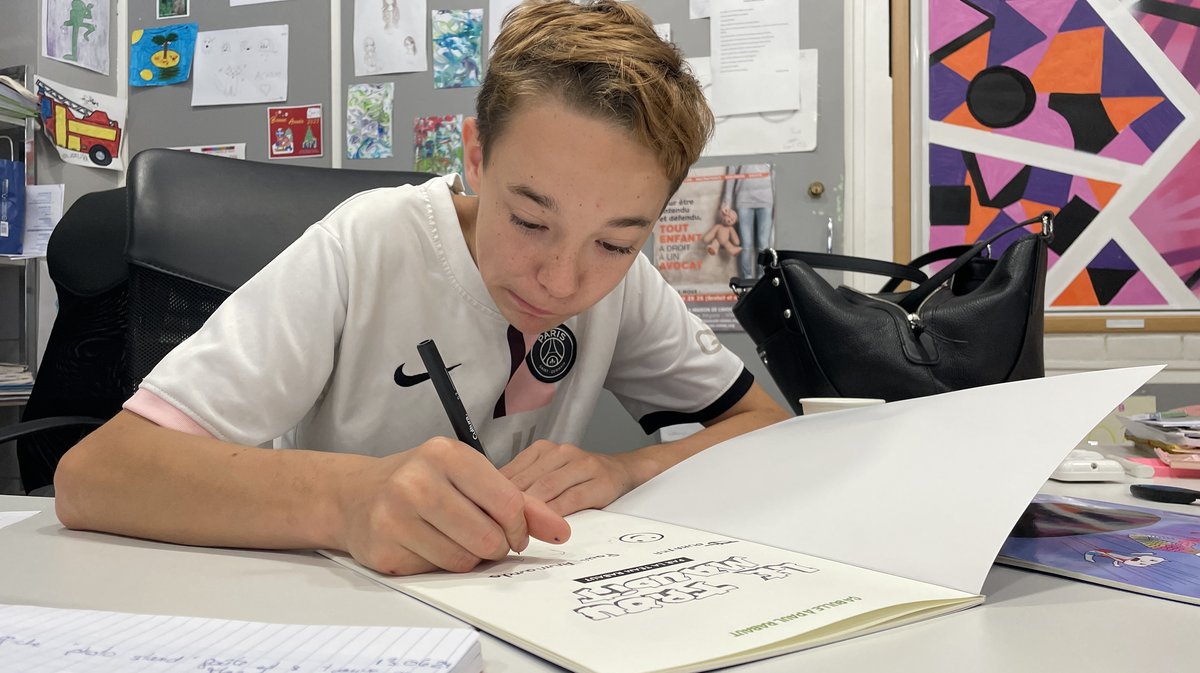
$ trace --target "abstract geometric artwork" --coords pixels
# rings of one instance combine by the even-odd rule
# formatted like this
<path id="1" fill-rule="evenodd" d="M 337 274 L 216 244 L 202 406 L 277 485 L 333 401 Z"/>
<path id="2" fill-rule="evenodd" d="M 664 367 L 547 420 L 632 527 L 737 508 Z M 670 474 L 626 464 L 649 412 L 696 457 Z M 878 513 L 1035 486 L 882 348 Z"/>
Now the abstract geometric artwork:
<path id="1" fill-rule="evenodd" d="M 924 0 L 928 64 L 922 146 L 929 186 L 923 219 L 928 227 L 928 249 L 973 242 L 1046 210 L 1055 211 L 1054 238 L 1049 245 L 1046 296 L 1048 307 L 1074 311 L 1096 309 L 1200 310 L 1200 100 L 1200 0 Z M 998 256 L 1021 232 L 1014 232 L 992 246 Z"/>
<path id="2" fill-rule="evenodd" d="M 1049 247 L 1049 265 L 1053 264 L 1088 227 L 1118 189 L 1119 185 L 1085 178 L 934 144 L 929 146 L 930 200 L 930 247 L 934 248 L 971 242 L 1048 210 L 1055 211 L 1054 238 Z M 1022 234 L 1014 232 L 993 244 L 993 255 L 997 256 Z"/>
<path id="3" fill-rule="evenodd" d="M 929 0 L 929 116 L 936 121 L 1142 164 L 1180 123 L 1184 117 L 1086 0 Z"/>
<path id="4" fill-rule="evenodd" d="M 1193 294 L 1200 298 L 1200 179 L 1200 144 L 1196 144 L 1131 215 L 1131 220 Z"/>
<path id="5" fill-rule="evenodd" d="M 1200 0 L 1140 0 L 1133 5 L 1133 14 L 1143 28 L 1194 88 L 1200 89 L 1200 19 Z"/>

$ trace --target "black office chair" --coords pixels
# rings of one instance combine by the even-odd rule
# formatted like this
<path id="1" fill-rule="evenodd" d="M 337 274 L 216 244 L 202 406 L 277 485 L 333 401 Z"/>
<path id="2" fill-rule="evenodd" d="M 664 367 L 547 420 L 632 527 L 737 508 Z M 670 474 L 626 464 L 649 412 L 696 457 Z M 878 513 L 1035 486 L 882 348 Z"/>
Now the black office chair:
<path id="1" fill-rule="evenodd" d="M 150 370 L 173 348 L 196 331 L 225 299 L 309 227 L 350 195 L 373 188 L 422 183 L 434 176 L 420 172 L 366 171 L 307 167 L 276 163 L 257 163 L 163 149 L 143 150 L 130 161 L 127 177 L 128 231 L 124 259 L 128 276 L 126 324 L 122 354 L 110 354 L 120 374 L 110 383 L 118 400 L 110 412 L 97 414 L 109 419 Z M 27 492 L 52 481 L 53 467 L 76 440 L 45 448 L 29 460 L 42 468 L 25 485 Z M 40 371 L 33 394 L 42 382 Z M 0 441 L 4 441 L 5 429 L 0 429 Z M 95 390 L 83 394 L 101 396 Z"/>
<path id="2" fill-rule="evenodd" d="M 128 274 L 123 254 L 127 224 L 125 188 L 87 194 L 76 201 L 57 224 L 47 246 L 46 265 L 57 292 L 58 310 L 21 422 L 0 429 L 0 443 L 17 439 L 16 450 L 21 480 L 27 492 L 52 484 L 54 470 L 62 453 L 90 431 L 115 414 L 131 391 L 123 384 Z"/>

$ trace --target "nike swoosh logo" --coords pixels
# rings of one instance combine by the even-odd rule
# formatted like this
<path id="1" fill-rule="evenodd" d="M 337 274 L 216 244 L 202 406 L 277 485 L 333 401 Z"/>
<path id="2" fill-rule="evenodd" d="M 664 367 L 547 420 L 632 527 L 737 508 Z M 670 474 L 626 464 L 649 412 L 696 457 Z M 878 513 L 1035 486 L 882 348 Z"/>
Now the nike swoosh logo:
<path id="1" fill-rule="evenodd" d="M 417 385 L 425 381 L 429 380 L 430 376 L 427 372 L 414 375 L 406 375 L 403 371 L 404 363 L 395 370 L 394 377 L 396 384 L 402 387 L 409 387 Z M 448 372 L 458 367 L 461 363 L 447 367 Z"/>

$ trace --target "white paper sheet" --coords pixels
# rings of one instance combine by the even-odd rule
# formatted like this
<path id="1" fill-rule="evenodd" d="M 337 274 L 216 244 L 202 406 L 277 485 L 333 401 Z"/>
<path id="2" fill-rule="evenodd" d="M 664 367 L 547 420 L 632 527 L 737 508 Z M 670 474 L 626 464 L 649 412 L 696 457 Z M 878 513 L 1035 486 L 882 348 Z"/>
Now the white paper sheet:
<path id="1" fill-rule="evenodd" d="M 0 605 L 0 671 L 87 671 L 91 673 L 202 671 L 288 671 L 292 673 L 323 673 L 331 671 L 372 671 L 378 673 L 478 673 L 482 668 L 477 632 L 466 628 L 422 628 L 363 626 L 316 626 L 7 605 Z"/>
<path id="2" fill-rule="evenodd" d="M 798 110 L 717 117 L 714 133 L 701 156 L 721 156 L 814 151 L 817 145 L 818 120 L 817 107 L 818 55 L 816 48 L 800 51 L 800 66 L 801 106 Z M 688 58 L 687 60 L 711 105 L 711 70 L 709 57 Z"/>
<path id="3" fill-rule="evenodd" d="M 168 148 L 172 149 L 237 159 L 245 159 L 245 142 L 240 143 L 231 143 L 215 145 L 201 145 L 179 146 Z"/>
<path id="4" fill-rule="evenodd" d="M 0 513 L 0 529 L 15 524 L 28 518 L 38 513 L 38 511 L 5 511 Z"/>
<path id="5" fill-rule="evenodd" d="M 714 114 L 719 116 L 800 109 L 799 3 L 794 0 L 713 0 L 710 24 L 711 56 L 713 79 L 712 105 Z"/>
<path id="6" fill-rule="evenodd" d="M 356 76 L 362 76 L 387 73 L 418 72 L 428 70 L 427 0 L 355 0 L 353 50 Z"/>
<path id="7" fill-rule="evenodd" d="M 1163 367 L 1146 366 L 1019 381 L 874 406 L 794 418 L 719 444 L 683 462 L 613 503 L 607 509 L 785 548 L 978 594 L 1004 538 L 996 539 L 996 530 L 1008 531 L 1060 461 L 1103 418 Z"/>
<path id="8" fill-rule="evenodd" d="M 47 185 L 27 185 L 22 250 L 21 258 L 45 256 L 49 238 L 63 214 L 65 186 L 61 184 L 51 184 Z"/>
<path id="9" fill-rule="evenodd" d="M 192 106 L 221 105 L 285 101 L 287 97 L 288 79 L 288 28 L 285 24 L 210 31 L 201 31 L 198 35 L 193 67 Z"/>

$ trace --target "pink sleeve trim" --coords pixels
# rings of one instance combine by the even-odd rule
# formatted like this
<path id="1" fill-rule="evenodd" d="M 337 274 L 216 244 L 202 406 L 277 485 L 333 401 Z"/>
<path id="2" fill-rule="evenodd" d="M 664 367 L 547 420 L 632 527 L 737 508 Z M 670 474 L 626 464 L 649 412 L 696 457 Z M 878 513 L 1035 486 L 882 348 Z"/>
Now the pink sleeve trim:
<path id="1" fill-rule="evenodd" d="M 144 389 L 139 389 L 123 404 L 123 408 L 147 419 L 160 426 L 197 436 L 206 437 L 214 436 L 181 411 L 158 396 Z"/>

